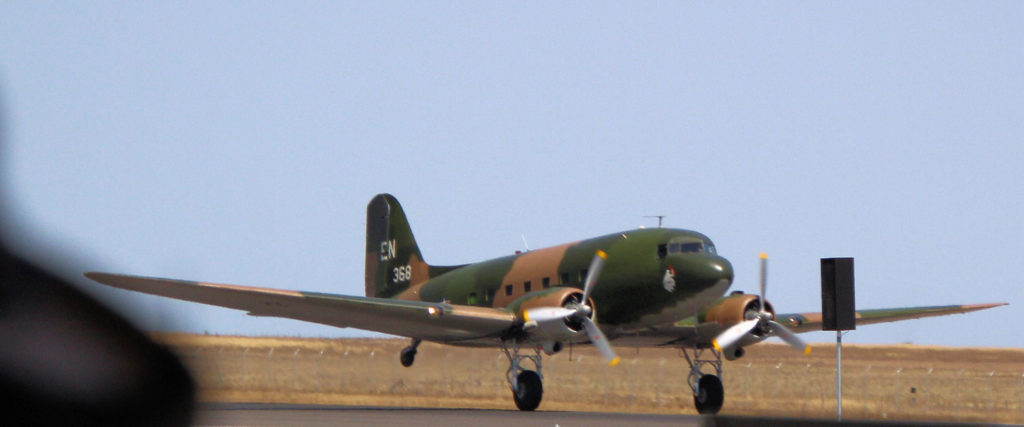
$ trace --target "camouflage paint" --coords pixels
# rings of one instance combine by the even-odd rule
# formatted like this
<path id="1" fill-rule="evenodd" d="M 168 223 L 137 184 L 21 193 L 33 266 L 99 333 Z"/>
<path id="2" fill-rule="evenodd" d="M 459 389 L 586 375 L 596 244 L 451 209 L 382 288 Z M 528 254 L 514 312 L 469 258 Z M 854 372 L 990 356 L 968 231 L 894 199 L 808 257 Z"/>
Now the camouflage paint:
<path id="1" fill-rule="evenodd" d="M 386 194 L 375 197 L 368 206 L 367 229 L 367 295 L 430 302 L 446 301 L 453 304 L 514 309 L 511 305 L 529 295 L 548 293 L 543 284 L 546 278 L 550 288 L 567 287 L 581 288 L 587 269 L 597 250 L 608 252 L 608 260 L 593 291 L 597 319 L 604 326 L 627 324 L 658 313 L 679 317 L 669 311 L 724 280 L 731 282 L 733 273 L 727 260 L 709 252 L 667 254 L 659 256 L 658 246 L 676 241 L 714 245 L 705 235 L 693 231 L 673 229 L 643 229 L 611 234 L 581 241 L 456 267 L 432 267 L 423 260 L 401 206 L 394 197 Z M 662 280 L 667 271 L 674 271 L 676 286 L 671 290 L 667 289 Z M 407 278 L 405 268 L 412 270 Z"/>
<path id="2" fill-rule="evenodd" d="M 91 280 L 118 288 L 246 311 L 250 315 L 283 317 L 341 327 L 351 327 L 451 344 L 493 346 L 498 338 L 523 332 L 522 307 L 548 307 L 562 303 L 579 291 L 591 259 L 600 248 L 609 255 L 591 296 L 598 324 L 622 346 L 668 346 L 706 348 L 725 328 L 742 321 L 753 296 L 740 294 L 722 298 L 734 277 L 730 263 L 710 250 L 688 252 L 675 244 L 690 243 L 713 247 L 708 237 L 692 231 L 660 228 L 628 231 L 463 266 L 431 266 L 424 261 L 400 204 L 393 197 L 384 193 L 373 198 L 367 208 L 366 293 L 370 298 L 92 272 L 85 274 Z M 857 311 L 857 325 L 969 312 L 1004 305 L 1005 303 L 865 310 Z M 821 313 L 777 314 L 777 320 L 798 333 L 821 329 Z M 764 339 L 751 336 L 741 343 L 745 346 Z M 549 289 L 543 289 L 544 277 L 549 279 Z M 512 285 L 510 294 L 505 294 L 508 285 Z"/>

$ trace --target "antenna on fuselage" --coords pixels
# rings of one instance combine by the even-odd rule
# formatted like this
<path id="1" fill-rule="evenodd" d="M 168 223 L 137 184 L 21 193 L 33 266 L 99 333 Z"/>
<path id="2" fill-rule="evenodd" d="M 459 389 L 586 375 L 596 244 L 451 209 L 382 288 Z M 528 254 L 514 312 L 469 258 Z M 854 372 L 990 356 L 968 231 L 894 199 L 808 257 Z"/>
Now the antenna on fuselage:
<path id="1" fill-rule="evenodd" d="M 529 252 L 530 250 L 525 234 L 521 234 L 521 236 L 525 249 L 526 252 Z"/>
<path id="2" fill-rule="evenodd" d="M 658 228 L 662 228 L 662 224 L 663 220 L 666 216 L 667 215 L 647 215 L 649 216 L 644 216 L 644 218 L 657 218 L 658 220 Z"/>

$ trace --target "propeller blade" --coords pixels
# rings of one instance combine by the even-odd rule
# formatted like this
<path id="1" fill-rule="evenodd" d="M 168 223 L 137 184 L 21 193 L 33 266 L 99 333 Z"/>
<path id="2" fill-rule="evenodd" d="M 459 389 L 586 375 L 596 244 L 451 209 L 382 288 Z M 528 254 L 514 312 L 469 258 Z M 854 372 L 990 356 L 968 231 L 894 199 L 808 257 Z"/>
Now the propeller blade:
<path id="1" fill-rule="evenodd" d="M 533 321 L 540 323 L 556 320 L 563 320 L 577 313 L 576 310 L 560 307 L 542 307 L 540 308 L 534 308 L 525 310 L 523 313 L 524 321 L 529 322 Z"/>
<path id="2" fill-rule="evenodd" d="M 597 325 L 589 318 L 583 317 L 583 322 L 591 343 L 597 347 L 609 363 L 610 366 L 615 366 L 620 362 L 620 358 L 616 354 L 614 350 L 611 346 L 606 337 Z"/>
<path id="3" fill-rule="evenodd" d="M 754 329 L 760 321 L 760 319 L 751 319 L 737 324 L 727 329 L 717 336 L 712 342 L 713 347 L 718 351 L 722 351 L 723 348 L 729 348 L 741 339 L 745 335 Z"/>
<path id="4" fill-rule="evenodd" d="M 805 355 L 811 353 L 811 346 L 807 344 L 796 335 L 781 324 L 771 320 L 767 321 L 770 326 L 772 333 L 796 349 L 804 352 Z"/>
<path id="5" fill-rule="evenodd" d="M 602 250 L 598 250 L 595 255 L 588 269 L 588 272 L 584 284 L 584 294 L 581 302 L 581 306 L 587 306 L 591 292 L 597 280 L 604 263 L 607 258 L 607 253 Z"/>
<path id="6" fill-rule="evenodd" d="M 759 311 L 763 316 L 766 312 L 765 304 L 767 265 L 767 261 L 768 255 L 765 253 L 760 253 L 760 286 Z"/>

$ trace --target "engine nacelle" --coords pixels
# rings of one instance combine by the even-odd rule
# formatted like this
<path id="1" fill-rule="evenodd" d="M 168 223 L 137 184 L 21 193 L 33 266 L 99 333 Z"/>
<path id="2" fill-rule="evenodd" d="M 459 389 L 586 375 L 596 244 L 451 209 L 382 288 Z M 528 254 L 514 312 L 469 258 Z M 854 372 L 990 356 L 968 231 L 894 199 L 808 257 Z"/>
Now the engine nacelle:
<path id="1" fill-rule="evenodd" d="M 701 317 L 703 322 L 716 322 L 720 324 L 728 326 L 748 320 L 753 317 L 747 317 L 757 313 L 759 306 L 758 302 L 759 298 L 757 295 L 745 294 L 736 294 L 719 300 L 715 305 L 703 312 Z M 765 301 L 765 310 L 770 314 L 772 319 L 776 316 L 772 303 Z"/>
<path id="2" fill-rule="evenodd" d="M 759 296 L 748 294 L 735 294 L 719 300 L 714 306 L 701 314 L 701 322 L 716 322 L 725 327 L 731 326 L 749 319 L 755 318 L 759 308 Z M 743 356 L 744 352 L 742 347 L 759 342 L 767 338 L 764 332 L 757 327 L 730 348 L 723 349 L 724 355 L 729 361 Z M 765 309 L 773 320 L 776 312 L 770 302 L 765 301 Z M 715 337 L 704 337 L 709 341 Z"/>
<path id="3" fill-rule="evenodd" d="M 527 321 L 524 313 L 529 310 L 556 307 L 560 308 L 574 306 L 579 302 L 583 295 L 582 291 L 575 288 L 559 287 L 527 295 L 509 306 L 515 310 L 518 318 L 524 321 L 523 329 L 532 337 L 541 341 L 560 342 L 571 341 L 582 341 L 588 339 L 582 323 L 578 320 L 564 319 L 541 321 Z M 596 309 L 591 312 L 590 317 L 594 320 Z M 593 300 L 589 299 L 589 307 L 594 308 Z"/>

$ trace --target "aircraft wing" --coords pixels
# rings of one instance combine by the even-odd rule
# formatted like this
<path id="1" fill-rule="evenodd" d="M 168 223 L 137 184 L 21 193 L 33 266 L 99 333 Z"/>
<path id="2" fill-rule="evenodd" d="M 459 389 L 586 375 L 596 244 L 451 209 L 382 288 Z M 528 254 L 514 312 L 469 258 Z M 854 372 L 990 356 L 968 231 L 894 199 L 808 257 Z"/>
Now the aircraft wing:
<path id="1" fill-rule="evenodd" d="M 897 308 L 862 310 L 857 311 L 855 321 L 857 326 L 872 324 L 955 314 L 961 314 L 1006 305 L 1008 303 L 992 303 L 988 304 L 956 305 Z M 799 333 L 818 331 L 822 331 L 822 313 L 805 313 L 777 314 L 775 319 L 794 332 Z"/>
<path id="2" fill-rule="evenodd" d="M 622 346 L 653 347 L 662 346 L 710 348 L 712 340 L 732 325 L 715 322 L 698 322 L 694 316 L 668 326 L 655 327 L 624 333 L 613 340 L 613 344 Z M 971 312 L 1006 305 L 1008 303 L 993 303 L 987 304 L 934 306 L 860 310 L 856 312 L 856 322 L 857 326 L 872 324 Z M 796 333 L 822 331 L 822 313 L 803 313 L 776 314 L 777 321 Z"/>
<path id="3" fill-rule="evenodd" d="M 84 274 L 87 278 L 109 286 L 155 295 L 247 311 L 249 315 L 287 318 L 339 327 L 349 327 L 439 342 L 455 342 L 486 338 L 497 338 L 514 326 L 516 320 L 513 314 L 502 309 L 449 304 L 304 292 L 263 288 L 92 272 Z"/>

